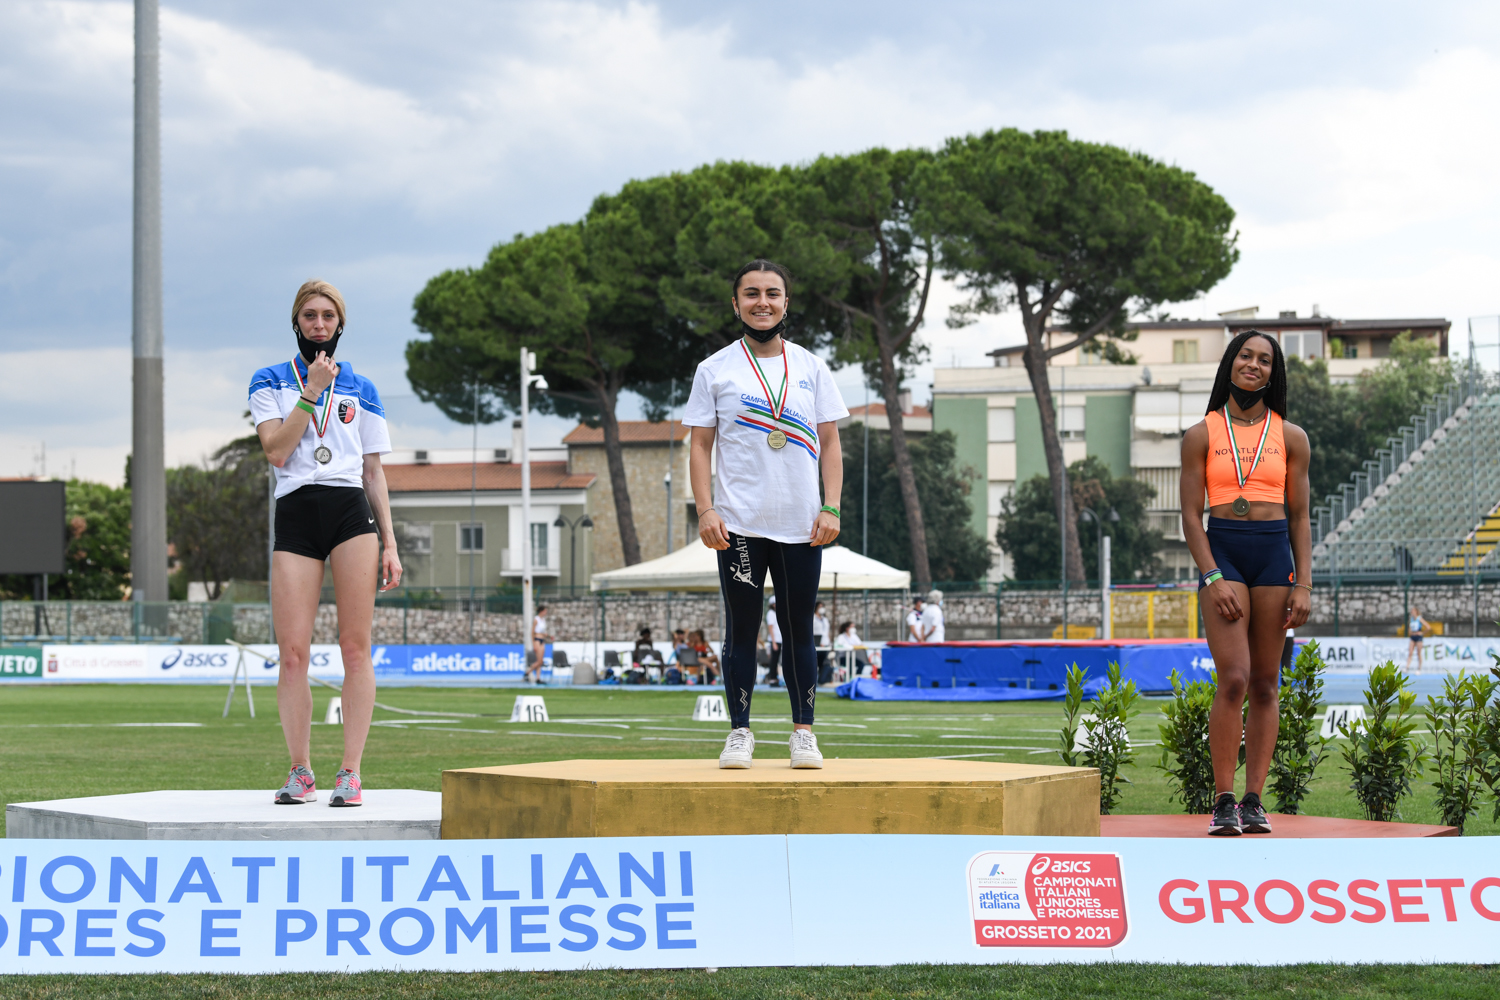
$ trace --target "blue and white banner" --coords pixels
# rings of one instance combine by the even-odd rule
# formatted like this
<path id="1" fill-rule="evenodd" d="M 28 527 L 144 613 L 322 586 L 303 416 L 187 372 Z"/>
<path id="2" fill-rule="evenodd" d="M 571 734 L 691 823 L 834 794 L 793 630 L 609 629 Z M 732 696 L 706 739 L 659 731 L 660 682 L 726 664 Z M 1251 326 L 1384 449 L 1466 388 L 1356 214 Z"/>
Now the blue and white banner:
<path id="1" fill-rule="evenodd" d="M 336 843 L 5 841 L 0 853 L 0 973 L 189 971 L 250 973 L 381 969 L 452 970 L 861 964 L 1138 961 L 1273 964 L 1300 962 L 1492 962 L 1500 960 L 1500 863 L 1484 837 L 1387 840 L 1190 840 L 822 835 Z"/>
<path id="2" fill-rule="evenodd" d="M 524 647 L 519 644 L 458 645 L 377 645 L 372 648 L 372 658 L 378 683 L 447 684 L 471 686 L 521 680 L 525 670 Z M 545 647 L 544 656 L 551 657 L 552 649 L 550 644 Z M 550 674 L 550 667 L 543 672 Z"/>
<path id="3" fill-rule="evenodd" d="M 241 650 L 229 645 L 89 644 L 59 645 L 49 644 L 42 647 L 42 680 L 61 682 L 106 682 L 227 683 L 234 674 L 241 657 Z M 343 678 L 342 654 L 339 645 L 318 645 L 310 647 L 310 674 L 333 683 L 341 683 Z M 249 647 L 262 655 L 244 654 L 244 661 L 249 677 L 257 683 L 274 683 L 278 672 L 278 647 L 267 644 L 254 644 Z"/>

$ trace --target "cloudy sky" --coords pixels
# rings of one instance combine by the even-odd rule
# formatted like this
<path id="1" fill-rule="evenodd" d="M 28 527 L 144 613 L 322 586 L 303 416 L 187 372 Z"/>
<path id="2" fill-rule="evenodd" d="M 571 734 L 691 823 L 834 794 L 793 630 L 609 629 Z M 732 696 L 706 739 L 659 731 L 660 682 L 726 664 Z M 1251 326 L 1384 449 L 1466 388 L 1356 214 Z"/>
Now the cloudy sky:
<path id="1" fill-rule="evenodd" d="M 949 136 L 1000 126 L 1055 129 L 1140 150 L 1198 173 L 1237 209 L 1243 260 L 1218 288 L 1172 312 L 1193 317 L 1251 305 L 1341 316 L 1447 316 L 1461 350 L 1468 319 L 1500 313 L 1500 129 L 1500 9 L 1487 4 L 1267 3 L 1210 9 L 1199 3 L 823 2 L 694 3 L 502 2 L 276 4 L 166 1 L 161 12 L 168 462 L 191 462 L 249 428 L 242 417 L 250 372 L 294 350 L 286 319 L 295 286 L 314 274 L 336 282 L 348 296 L 352 316 L 341 356 L 375 379 L 390 403 L 397 447 L 467 445 L 470 435 L 412 399 L 403 374 L 413 295 L 440 269 L 477 263 L 496 241 L 582 215 L 592 198 L 629 180 L 728 157 L 777 164 L 874 146 L 934 146 Z M 120 2 L 6 0 L 0 7 L 0 363 L 12 379 L 0 395 L 0 476 L 47 471 L 119 482 L 130 442 L 132 5 Z M 937 309 L 925 335 L 932 361 L 912 380 L 921 399 L 933 365 L 984 364 L 984 352 L 1017 336 L 1013 315 L 953 336 Z M 864 401 L 857 374 L 839 378 L 850 404 Z M 481 445 L 508 443 L 508 427 L 482 430 Z M 555 442 L 566 427 L 547 421 L 540 436 Z"/>

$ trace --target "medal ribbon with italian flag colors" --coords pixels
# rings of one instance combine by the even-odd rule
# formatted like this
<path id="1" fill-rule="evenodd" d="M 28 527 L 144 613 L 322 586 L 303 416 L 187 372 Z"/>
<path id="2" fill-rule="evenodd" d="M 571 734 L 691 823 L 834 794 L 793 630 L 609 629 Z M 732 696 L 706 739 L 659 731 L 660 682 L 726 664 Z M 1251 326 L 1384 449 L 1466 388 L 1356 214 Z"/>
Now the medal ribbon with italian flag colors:
<path id="1" fill-rule="evenodd" d="M 758 379 L 766 394 L 771 414 L 773 424 L 778 424 L 782 422 L 781 415 L 784 409 L 787 395 L 786 391 L 789 379 L 789 369 L 784 342 L 781 351 L 784 368 L 784 373 L 781 394 L 779 398 L 773 394 L 756 358 L 747 348 L 743 338 L 740 342 L 743 351 L 752 364 Z"/>
<path id="2" fill-rule="evenodd" d="M 319 438 L 324 436 L 332 410 L 332 386 L 328 388 L 329 396 L 328 402 L 324 406 L 321 416 L 314 415 L 314 428 Z M 297 367 L 297 360 L 294 356 L 292 360 L 293 372 L 299 386 L 299 395 L 306 392 L 306 383 Z"/>
<path id="3" fill-rule="evenodd" d="M 1265 415 L 1265 422 L 1249 472 L 1244 471 L 1235 439 L 1231 419 L 1227 411 L 1227 404 L 1222 411 L 1231 443 L 1231 449 L 1234 455 L 1236 472 L 1240 488 L 1243 489 L 1262 457 L 1265 442 L 1269 428 L 1271 412 L 1268 406 Z"/>

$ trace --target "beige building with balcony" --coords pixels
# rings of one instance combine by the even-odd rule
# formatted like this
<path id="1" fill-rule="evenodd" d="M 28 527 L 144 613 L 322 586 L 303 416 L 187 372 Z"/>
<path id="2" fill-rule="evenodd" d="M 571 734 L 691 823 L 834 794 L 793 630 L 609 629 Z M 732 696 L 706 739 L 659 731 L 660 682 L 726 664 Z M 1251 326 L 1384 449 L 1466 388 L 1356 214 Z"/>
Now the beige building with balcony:
<path id="1" fill-rule="evenodd" d="M 1167 575 L 1187 579 L 1197 575 L 1182 534 L 1178 499 L 1182 432 L 1202 419 L 1223 350 L 1234 335 L 1253 326 L 1277 337 L 1287 353 L 1326 360 L 1332 382 L 1351 382 L 1389 354 L 1389 342 L 1406 329 L 1446 352 L 1449 323 L 1442 319 L 1342 321 L 1320 316 L 1301 318 L 1285 314 L 1277 319 L 1240 315 L 1216 321 L 1175 321 L 1133 324 L 1138 340 L 1123 345 L 1139 358 L 1135 365 L 1103 364 L 1097 352 L 1070 351 L 1056 357 L 1048 370 L 1065 461 L 1070 464 L 1090 455 L 1098 456 L 1116 476 L 1132 476 L 1157 490 L 1147 516 L 1166 538 L 1161 558 Z M 1047 473 L 1037 406 L 1026 371 L 1019 363 L 1019 347 L 993 351 L 994 367 L 940 368 L 933 373 L 933 429 L 954 431 L 960 462 L 986 471 L 987 490 L 973 493 L 972 527 L 991 540 L 992 579 L 1011 575 L 1007 559 L 994 543 L 1001 502 L 1021 481 Z M 1065 343 L 1073 335 L 1053 330 L 1054 343 Z M 1334 358 L 1331 345 L 1342 349 Z"/>

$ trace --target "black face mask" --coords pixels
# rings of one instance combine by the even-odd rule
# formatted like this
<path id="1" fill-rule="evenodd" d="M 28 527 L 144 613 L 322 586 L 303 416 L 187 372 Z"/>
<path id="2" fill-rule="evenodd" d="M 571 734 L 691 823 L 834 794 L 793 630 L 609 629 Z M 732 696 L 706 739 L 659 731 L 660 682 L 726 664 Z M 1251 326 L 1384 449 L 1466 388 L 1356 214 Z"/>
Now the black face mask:
<path id="1" fill-rule="evenodd" d="M 1230 390 L 1236 402 L 1241 409 L 1247 411 L 1261 402 L 1270 389 L 1269 383 L 1256 390 L 1244 390 L 1231 381 Z"/>
<path id="2" fill-rule="evenodd" d="M 782 320 L 770 329 L 762 330 L 753 327 L 741 320 L 743 333 L 760 343 L 765 343 L 779 335 L 784 334 L 786 327 L 786 319 L 784 315 Z"/>
<path id="3" fill-rule="evenodd" d="M 334 355 L 337 344 L 342 335 L 343 329 L 342 324 L 330 339 L 321 343 L 310 340 L 304 337 L 298 325 L 293 321 L 293 328 L 297 341 L 299 351 L 306 362 L 311 365 L 320 351 L 325 354 L 331 359 Z"/>

